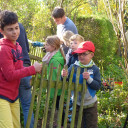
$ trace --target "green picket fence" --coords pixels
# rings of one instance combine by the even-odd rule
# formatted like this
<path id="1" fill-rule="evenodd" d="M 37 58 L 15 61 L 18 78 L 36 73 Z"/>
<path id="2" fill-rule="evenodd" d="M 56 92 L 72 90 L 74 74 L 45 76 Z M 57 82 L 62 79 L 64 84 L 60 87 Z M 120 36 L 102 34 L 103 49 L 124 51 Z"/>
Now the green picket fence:
<path id="1" fill-rule="evenodd" d="M 45 54 L 42 49 L 42 47 L 34 47 L 30 44 L 32 43 L 29 43 L 29 47 L 30 51 L 29 50 L 29 55 L 31 59 L 31 64 L 32 64 L 36 61 L 42 61 L 42 59 Z"/>
<path id="2" fill-rule="evenodd" d="M 57 122 L 56 120 L 57 126 L 57 128 L 61 128 L 62 113 L 63 113 L 64 102 L 66 102 L 65 114 L 64 123 L 64 128 L 67 128 L 69 107 L 71 92 L 72 91 L 74 91 L 74 98 L 72 116 L 72 120 L 69 127 L 72 128 L 76 127 L 79 128 L 81 127 L 82 114 L 83 110 L 83 106 L 85 93 L 87 88 L 86 85 L 86 80 L 83 81 L 83 85 L 79 85 L 80 68 L 78 68 L 77 73 L 76 83 L 72 83 L 73 74 L 74 72 L 74 67 L 72 70 L 69 80 L 69 82 L 66 81 L 66 77 L 63 78 L 63 81 L 60 80 L 61 68 L 61 67 L 59 64 L 58 70 L 57 77 L 56 81 L 52 81 L 53 64 L 50 68 L 49 79 L 46 79 L 47 71 L 46 73 L 47 66 L 44 62 L 43 64 L 42 71 L 40 75 L 38 74 L 35 75 L 33 83 L 32 98 L 31 104 L 27 121 L 26 128 L 29 128 L 34 105 L 35 105 L 35 102 L 37 99 L 36 110 L 34 113 L 35 117 L 34 124 L 34 128 L 37 128 L 38 124 L 39 116 L 39 112 L 40 110 L 42 114 L 41 116 L 42 120 L 40 128 L 53 128 L 53 123 L 55 119 L 56 103 L 58 89 L 62 89 L 62 92 L 60 97 L 59 108 L 57 116 Z M 77 96 L 79 91 L 81 91 L 82 95 L 81 104 L 79 112 L 78 121 L 77 126 L 75 126 L 75 116 L 76 110 Z M 52 100 L 50 97 L 50 92 L 51 88 L 54 88 L 55 90 L 54 96 Z M 31 59 L 40 60 L 41 62 L 41 58 L 40 57 L 36 57 L 32 55 L 33 56 L 30 56 Z M 42 99 L 42 98 L 42 93 L 44 89 L 46 93 L 46 97 Z M 45 105 L 43 109 L 41 108 L 40 108 L 42 100 L 46 101 L 44 102 L 44 106 Z M 68 68 L 66 67 L 65 67 L 66 69 Z M 53 102 L 50 102 L 51 101 Z"/>
<path id="3" fill-rule="evenodd" d="M 30 51 L 29 53 L 36 56 L 43 58 L 44 53 L 43 52 L 42 47 L 34 47 L 30 44 L 32 43 L 29 43 L 29 47 Z"/>

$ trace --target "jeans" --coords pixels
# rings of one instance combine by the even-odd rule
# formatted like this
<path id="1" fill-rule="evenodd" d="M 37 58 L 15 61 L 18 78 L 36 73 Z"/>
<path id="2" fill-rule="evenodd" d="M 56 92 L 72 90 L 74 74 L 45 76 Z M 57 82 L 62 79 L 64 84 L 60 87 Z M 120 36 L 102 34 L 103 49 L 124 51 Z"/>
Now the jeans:
<path id="1" fill-rule="evenodd" d="M 25 77 L 21 79 L 19 89 L 19 96 L 21 104 L 22 110 L 23 110 L 24 122 L 24 128 L 26 126 L 28 114 L 29 112 L 29 108 L 31 103 L 32 93 L 31 95 L 31 90 L 30 79 L 33 77 L 29 76 L 27 77 Z M 33 128 L 34 124 L 34 114 L 32 114 L 30 126 L 30 128 Z"/>

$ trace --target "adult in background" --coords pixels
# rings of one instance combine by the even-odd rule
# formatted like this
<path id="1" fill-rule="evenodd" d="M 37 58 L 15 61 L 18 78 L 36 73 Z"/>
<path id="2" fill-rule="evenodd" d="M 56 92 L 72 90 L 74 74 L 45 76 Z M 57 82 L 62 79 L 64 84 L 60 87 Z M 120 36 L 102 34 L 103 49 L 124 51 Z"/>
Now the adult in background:
<path id="1" fill-rule="evenodd" d="M 31 76 L 27 77 L 25 77 L 21 79 L 19 89 L 19 96 L 23 112 L 24 120 L 24 127 L 26 126 L 27 120 L 28 115 L 31 102 L 32 95 L 31 92 L 31 86 L 30 84 Z M 27 37 L 26 32 L 22 24 L 20 22 L 19 24 L 20 30 L 20 34 L 18 39 L 17 40 L 17 41 L 20 45 L 22 47 L 23 57 L 23 63 L 24 67 L 27 67 L 31 65 L 30 59 L 28 54 L 29 52 L 29 45 Z M 34 124 L 34 114 L 32 114 L 31 122 L 30 124 L 30 128 L 33 128 Z"/>
<path id="2" fill-rule="evenodd" d="M 59 7 L 55 7 L 52 13 L 52 16 L 54 20 L 57 25 L 57 35 L 60 39 L 61 40 L 63 41 L 63 34 L 67 31 L 69 30 L 70 31 L 74 33 L 74 34 L 78 34 L 77 28 L 73 22 L 72 20 L 65 16 L 65 13 L 63 8 Z"/>
<path id="3" fill-rule="evenodd" d="M 25 77 L 21 79 L 19 89 L 19 96 L 21 104 L 22 110 L 23 110 L 24 122 L 24 127 L 26 126 L 28 114 L 29 113 L 29 109 L 31 101 L 32 94 L 31 93 L 31 87 L 30 82 L 31 76 L 27 76 L 29 77 Z M 23 63 L 24 67 L 27 67 L 31 65 L 30 59 L 28 54 L 29 50 L 29 45 L 27 37 L 26 32 L 22 24 L 20 23 L 19 22 L 20 34 L 17 40 L 17 41 L 20 45 L 22 47 L 23 59 Z M 30 128 L 33 128 L 34 122 L 34 115 L 32 115 L 31 124 L 30 123 Z M 0 38 L 4 37 L 3 36 L 0 32 Z"/>

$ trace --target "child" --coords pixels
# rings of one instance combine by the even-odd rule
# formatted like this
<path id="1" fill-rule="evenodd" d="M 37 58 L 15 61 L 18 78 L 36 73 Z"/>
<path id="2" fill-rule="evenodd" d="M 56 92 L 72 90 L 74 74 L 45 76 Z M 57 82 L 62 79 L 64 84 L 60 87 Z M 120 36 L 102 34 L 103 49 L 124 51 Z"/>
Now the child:
<path id="1" fill-rule="evenodd" d="M 85 41 L 87 42 L 83 42 L 79 45 L 78 49 L 73 52 L 73 54 L 76 53 L 78 54 L 78 60 L 80 61 L 76 61 L 73 65 L 71 65 L 67 72 L 64 68 L 62 71 L 62 76 L 66 76 L 68 75 L 68 79 L 69 78 L 71 71 L 72 67 L 74 66 L 75 71 L 74 69 L 73 82 L 77 81 L 76 80 L 76 72 L 78 67 L 81 67 L 80 79 L 79 83 L 81 84 L 83 83 L 83 79 L 86 79 L 87 89 L 85 96 L 84 103 L 83 115 L 82 120 L 81 128 L 97 128 L 97 117 L 98 119 L 97 112 L 97 98 L 95 94 L 98 89 L 100 88 L 101 84 L 100 74 L 99 69 L 94 63 L 92 59 L 94 55 L 95 49 L 95 48 L 94 44 L 90 41 Z M 77 106 L 76 115 L 76 121 L 74 122 L 77 122 L 78 118 L 78 113 L 81 103 L 81 94 L 82 93 L 78 92 Z M 84 72 L 84 68 L 87 68 L 87 72 Z M 77 126 L 77 125 L 78 124 L 74 125 Z M 68 74 L 69 73 L 69 76 Z"/>
<path id="2" fill-rule="evenodd" d="M 62 47 L 65 55 L 67 54 L 70 46 L 70 40 L 69 42 L 70 37 L 74 35 L 74 33 L 73 32 L 68 30 L 69 31 L 66 31 L 64 32 L 62 41 L 63 41 Z"/>
<path id="3" fill-rule="evenodd" d="M 48 36 L 46 39 L 45 49 L 47 53 L 46 54 L 43 58 L 42 61 L 47 63 L 48 64 L 47 73 L 47 80 L 49 77 L 49 75 L 50 66 L 53 62 L 53 69 L 52 80 L 56 80 L 57 76 L 58 65 L 60 64 L 61 65 L 61 69 L 63 69 L 65 62 L 65 56 L 62 49 L 60 48 L 61 42 L 59 38 L 55 35 L 51 36 Z M 58 110 L 59 108 L 59 102 L 61 93 L 61 89 L 58 90 L 56 105 L 56 109 Z M 50 97 L 52 98 L 54 97 L 54 93 L 55 89 L 53 88 L 51 88 Z M 63 121 L 63 116 L 62 119 Z"/>
<path id="4" fill-rule="evenodd" d="M 71 53 L 77 49 L 79 44 L 84 41 L 84 39 L 81 35 L 77 34 L 76 34 L 72 36 L 71 36 L 69 40 L 70 42 L 70 48 L 71 48 L 67 55 L 66 56 L 66 62 L 69 68 L 71 65 L 72 64 L 74 64 L 76 60 L 77 62 L 78 60 L 78 55 L 77 54 L 73 54 Z M 70 109 L 68 110 L 72 111 L 73 107 L 72 107 L 74 95 L 72 90 L 71 94 L 70 105 Z M 69 116 L 69 122 L 71 122 L 71 120 L 72 116 L 70 114 Z"/>
<path id="5" fill-rule="evenodd" d="M 45 46 L 44 46 L 47 53 L 46 54 L 43 58 L 42 61 L 47 63 L 48 64 L 47 73 L 47 80 L 49 77 L 49 75 L 50 66 L 53 62 L 53 71 L 52 80 L 56 80 L 57 76 L 58 65 L 60 64 L 61 66 L 61 70 L 64 66 L 65 62 L 65 57 L 63 52 L 61 48 L 60 49 L 61 42 L 59 38 L 55 35 L 51 36 L 49 36 L 46 38 L 46 42 Z M 54 96 L 54 89 L 51 89 L 51 92 L 50 97 L 53 98 Z M 58 96 L 62 95 L 61 94 L 61 90 L 58 91 Z"/>
<path id="6" fill-rule="evenodd" d="M 23 61 L 22 51 L 21 47 L 16 41 L 20 33 L 19 25 L 18 23 L 18 19 L 17 15 L 13 12 L 9 11 L 2 11 L 0 14 L 0 31 L 4 37 L 5 38 L 0 39 L 0 116 L 0 128 L 20 128 L 20 115 L 19 98 L 18 94 L 19 94 L 18 90 L 19 90 L 20 79 L 24 77 L 29 76 L 36 74 L 36 72 L 40 72 L 42 67 L 42 65 L 36 62 L 35 62 L 33 66 L 27 67 L 23 67 Z"/>
<path id="7" fill-rule="evenodd" d="M 81 35 L 77 34 L 76 34 L 72 36 L 71 36 L 69 40 L 70 42 L 70 48 L 71 48 L 69 52 L 67 53 L 66 58 L 66 63 L 68 66 L 69 68 L 70 66 L 70 65 L 75 63 L 76 60 L 78 60 L 78 55 L 77 54 L 73 54 L 71 53 L 77 49 L 79 44 L 84 41 L 84 39 Z"/>

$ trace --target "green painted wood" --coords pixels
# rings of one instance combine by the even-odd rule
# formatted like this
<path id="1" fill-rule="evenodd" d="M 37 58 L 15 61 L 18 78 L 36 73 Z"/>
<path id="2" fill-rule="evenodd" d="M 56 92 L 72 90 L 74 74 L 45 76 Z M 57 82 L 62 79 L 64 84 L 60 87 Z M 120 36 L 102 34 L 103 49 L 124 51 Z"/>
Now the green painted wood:
<path id="1" fill-rule="evenodd" d="M 42 61 L 42 58 L 37 56 L 31 55 L 33 54 L 29 54 L 30 59 L 32 59 L 38 61 Z"/>
<path id="2" fill-rule="evenodd" d="M 42 110 L 43 112 L 42 119 L 43 117 L 42 124 L 42 128 L 46 128 L 46 125 L 48 121 L 49 123 L 49 128 L 52 128 L 53 126 L 54 117 L 56 108 L 56 103 L 57 93 L 58 89 L 62 89 L 62 93 L 60 99 L 59 110 L 57 120 L 57 128 L 61 128 L 62 113 L 63 111 L 64 101 L 65 91 L 67 91 L 66 103 L 65 116 L 64 124 L 64 128 L 67 128 L 67 120 L 68 116 L 69 106 L 71 92 L 73 89 L 74 93 L 74 98 L 72 116 L 72 120 L 70 126 L 70 128 L 74 128 L 75 122 L 76 107 L 77 99 L 78 92 L 81 91 L 82 95 L 81 105 L 80 107 L 78 125 L 77 123 L 77 128 L 80 128 L 81 124 L 83 108 L 83 103 L 86 90 L 86 80 L 84 80 L 83 85 L 79 84 L 80 68 L 77 69 L 76 81 L 75 85 L 72 81 L 74 70 L 74 66 L 72 69 L 71 74 L 69 80 L 69 82 L 66 81 L 66 77 L 63 78 L 63 81 L 60 80 L 60 70 L 61 72 L 60 64 L 58 68 L 57 79 L 56 81 L 52 81 L 53 64 L 50 68 L 49 79 L 47 80 L 46 78 L 47 74 L 47 65 L 43 63 L 44 67 L 43 65 L 41 76 L 41 80 L 38 80 L 38 76 L 37 74 L 34 80 L 32 96 L 32 100 L 27 123 L 26 128 L 29 128 L 30 123 L 33 110 L 34 103 L 36 92 L 37 94 L 38 100 L 38 102 L 36 108 L 34 126 L 34 128 L 37 128 L 38 119 L 39 115 L 40 105 L 42 98 L 41 100 L 42 89 L 46 89 L 47 90 L 46 95 L 46 99 L 44 110 Z M 50 96 L 50 92 L 51 88 L 55 88 L 55 92 L 53 100 L 52 107 L 50 111 L 51 113 L 49 118 L 48 119 L 49 106 Z M 37 87 L 39 91 L 37 92 L 36 91 Z"/>
<path id="3" fill-rule="evenodd" d="M 80 71 L 80 67 L 78 67 L 77 70 L 76 78 L 76 82 L 74 90 L 74 97 L 73 108 L 72 115 L 71 128 L 74 128 L 75 119 L 76 109 L 77 98 L 78 92 L 78 88 L 77 90 L 79 83 Z"/>
<path id="4" fill-rule="evenodd" d="M 72 81 L 74 71 L 74 67 L 73 67 L 70 75 L 68 89 L 67 87 L 68 93 L 66 105 L 65 115 L 64 124 L 64 128 L 68 127 L 67 126 L 68 113 L 70 100 L 71 95 Z"/>
<path id="5" fill-rule="evenodd" d="M 38 121 L 39 109 L 40 109 L 39 106 L 40 108 L 41 98 L 42 92 L 44 84 L 43 81 L 44 81 L 43 77 L 45 73 L 44 71 L 46 71 L 43 69 L 47 68 L 45 64 L 46 63 L 42 63 L 43 66 L 42 69 L 41 77 L 42 75 L 40 82 L 39 90 L 37 95 L 38 99 L 37 105 L 36 108 L 35 117 L 34 124 L 34 128 L 38 127 L 37 126 Z"/>
<path id="6" fill-rule="evenodd" d="M 44 84 L 43 88 L 47 88 L 47 86 L 48 80 L 44 78 Z M 58 82 L 58 89 L 61 89 L 63 84 L 61 80 Z M 56 84 L 56 81 L 52 81 L 51 86 L 51 88 L 55 88 Z M 66 82 L 65 85 L 65 90 L 69 89 L 68 88 L 69 82 Z M 77 87 L 78 91 L 81 91 L 82 90 L 82 86 L 79 86 L 82 84 L 79 84 L 78 89 Z M 72 82 L 71 90 L 75 90 L 74 89 L 75 84 L 73 83 Z"/>
<path id="7" fill-rule="evenodd" d="M 51 110 L 51 114 L 49 127 L 50 128 L 54 127 L 53 126 L 54 117 L 56 106 L 56 102 L 58 90 L 58 86 L 60 79 L 61 75 L 60 77 L 61 69 L 61 65 L 59 65 L 57 74 L 57 78 L 55 86 L 55 91 L 53 101 L 52 109 Z"/>
<path id="8" fill-rule="evenodd" d="M 34 101 L 36 92 L 36 88 L 37 84 L 36 83 L 38 75 L 39 74 L 36 74 L 33 85 L 32 97 L 30 107 L 27 121 L 26 128 L 29 128 L 30 124 L 33 111 Z"/>
<path id="9" fill-rule="evenodd" d="M 63 78 L 62 92 L 60 97 L 59 106 L 58 118 L 57 123 L 57 128 L 61 128 L 62 115 L 64 103 L 65 87 L 66 85 L 66 77 Z M 67 71 L 67 66 L 65 68 Z"/>
<path id="10" fill-rule="evenodd" d="M 85 94 L 87 90 L 86 80 L 84 79 L 83 79 L 82 92 L 81 90 L 82 95 L 80 108 L 78 118 L 79 119 L 77 123 L 77 128 L 81 128 L 81 125 L 83 113 L 83 107 Z M 87 72 L 87 68 L 86 69 L 85 67 L 84 72 Z"/>
<path id="11" fill-rule="evenodd" d="M 48 83 L 47 94 L 45 106 L 44 117 L 42 121 L 42 128 L 45 128 L 46 126 L 47 120 L 48 110 L 49 106 L 50 94 L 51 87 L 52 79 L 53 69 L 53 65 L 52 63 L 50 67 L 49 78 Z"/>

